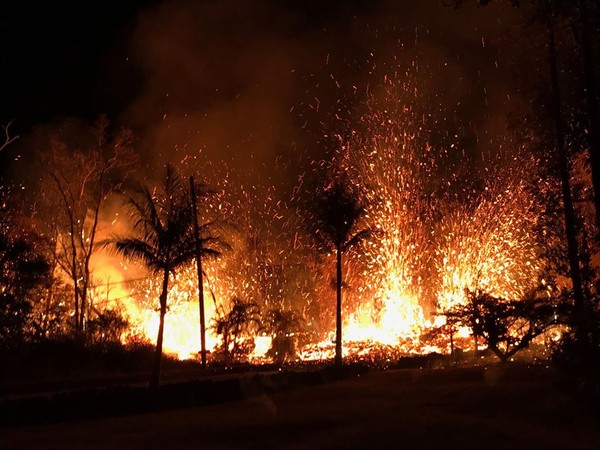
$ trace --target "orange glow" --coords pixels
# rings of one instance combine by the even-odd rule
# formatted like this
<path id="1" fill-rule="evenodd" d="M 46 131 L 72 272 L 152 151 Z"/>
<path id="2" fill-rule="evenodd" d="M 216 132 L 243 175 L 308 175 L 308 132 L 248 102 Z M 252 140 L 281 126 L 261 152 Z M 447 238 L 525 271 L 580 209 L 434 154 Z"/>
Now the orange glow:
<path id="1" fill-rule="evenodd" d="M 443 341 L 429 342 L 425 337 L 429 331 L 444 324 L 444 319 L 437 314 L 465 300 L 465 290 L 481 289 L 495 296 L 512 299 L 519 298 L 537 283 L 544 263 L 538 255 L 540 244 L 535 232 L 543 207 L 534 192 L 545 189 L 535 174 L 537 161 L 525 155 L 481 165 L 478 180 L 462 180 L 446 169 L 460 160 L 460 152 L 453 147 L 434 152 L 422 124 L 415 122 L 413 108 L 403 102 L 403 91 L 386 78 L 381 92 L 373 96 L 355 130 L 339 140 L 340 146 L 334 162 L 336 169 L 345 171 L 356 185 L 367 208 L 359 228 L 368 227 L 374 230 L 373 236 L 360 247 L 344 256 L 343 325 L 344 352 L 348 356 L 359 356 L 378 346 L 402 354 L 446 352 L 449 344 Z M 272 187 L 262 192 L 256 187 L 229 194 L 235 184 L 228 178 L 224 196 L 213 209 L 239 219 L 235 231 L 228 230 L 226 239 L 234 249 L 218 261 L 207 264 L 205 286 L 207 327 L 235 296 L 257 303 L 264 315 L 270 308 L 283 306 L 302 312 L 305 326 L 313 332 L 313 339 L 298 351 L 299 358 L 305 360 L 324 359 L 333 357 L 335 295 L 330 286 L 335 267 L 332 255 L 315 257 L 316 252 L 300 225 L 296 225 L 293 211 L 277 198 Z M 173 277 L 169 293 L 164 345 L 165 351 L 183 359 L 197 357 L 200 346 L 196 273 L 191 265 Z M 158 326 L 158 281 L 151 278 L 116 293 L 121 297 L 133 325 L 131 333 L 139 333 L 154 343 Z M 262 333 L 256 338 L 251 360 L 262 361 L 271 344 L 271 338 Z M 208 350 L 214 351 L 220 340 L 209 327 L 207 333 Z M 102 269 L 117 281 L 129 278 L 113 266 L 112 270 Z M 467 337 L 468 330 L 458 330 L 456 337 Z"/>

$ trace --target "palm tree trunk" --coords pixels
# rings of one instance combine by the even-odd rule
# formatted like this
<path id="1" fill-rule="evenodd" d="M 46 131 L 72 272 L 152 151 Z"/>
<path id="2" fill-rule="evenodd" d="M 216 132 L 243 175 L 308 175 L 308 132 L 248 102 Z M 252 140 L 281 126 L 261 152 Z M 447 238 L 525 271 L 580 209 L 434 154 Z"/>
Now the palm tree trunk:
<path id="1" fill-rule="evenodd" d="M 201 347 L 201 360 L 202 368 L 205 369 L 207 364 L 206 335 L 206 326 L 203 283 L 203 278 L 202 259 L 200 255 L 197 258 L 198 282 L 199 307 L 200 319 Z"/>
<path id="2" fill-rule="evenodd" d="M 337 270 L 336 277 L 336 336 L 335 359 L 335 365 L 340 367 L 343 363 L 342 348 L 342 256 L 341 245 L 338 243 L 336 247 L 337 264 L 336 265 Z"/>
<path id="3" fill-rule="evenodd" d="M 149 389 L 158 389 L 160 382 L 160 375 L 162 355 L 164 328 L 164 321 L 166 312 L 168 288 L 169 270 L 165 268 L 163 278 L 162 291 L 160 297 L 160 313 L 159 326 L 156 346 L 150 381 Z"/>

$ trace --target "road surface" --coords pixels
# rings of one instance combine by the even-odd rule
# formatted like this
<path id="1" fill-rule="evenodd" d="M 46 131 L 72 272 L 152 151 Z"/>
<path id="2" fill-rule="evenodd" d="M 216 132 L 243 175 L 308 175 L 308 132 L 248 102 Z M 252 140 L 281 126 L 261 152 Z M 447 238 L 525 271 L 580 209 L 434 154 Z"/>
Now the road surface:
<path id="1" fill-rule="evenodd" d="M 0 430 L 0 450 L 101 449 L 169 450 L 185 449 L 443 449 L 518 449 L 571 450 L 600 448 L 600 419 L 580 403 L 554 387 L 554 378 L 550 370 L 539 369 L 508 372 L 499 367 L 484 371 L 428 370 L 402 370 L 370 373 L 358 378 L 252 398 L 240 402 L 117 418 Z"/>

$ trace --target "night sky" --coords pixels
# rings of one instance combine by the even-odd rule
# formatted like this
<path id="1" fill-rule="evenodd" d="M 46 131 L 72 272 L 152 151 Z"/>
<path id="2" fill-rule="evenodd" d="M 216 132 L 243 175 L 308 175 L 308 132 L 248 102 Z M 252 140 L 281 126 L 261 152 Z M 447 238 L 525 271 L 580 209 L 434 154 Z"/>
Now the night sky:
<path id="1" fill-rule="evenodd" d="M 127 61 L 128 35 L 133 27 L 139 10 L 157 3 L 149 0 L 137 0 L 125 2 L 109 1 L 92 3 L 73 1 L 56 3 L 9 0 L 1 3 L 0 12 L 2 18 L 3 68 L 0 74 L 1 103 L 0 120 L 4 123 L 14 119 L 16 128 L 20 129 L 61 116 L 71 116 L 93 118 L 100 113 L 117 114 L 135 94 L 141 76 L 138 69 Z"/>
<path id="2" fill-rule="evenodd" d="M 99 3 L 85 3 L 69 0 L 57 4 L 8 0 L 1 4 L 2 26 L 0 30 L 3 46 L 4 69 L 0 73 L 2 106 L 0 110 L 0 120 L 5 123 L 16 118 L 15 126 L 21 128 L 63 116 L 93 118 L 102 113 L 117 115 L 139 94 L 143 78 L 140 66 L 132 57 L 132 39 L 141 16 L 162 2 L 157 0 L 107 1 Z M 276 23 L 278 14 L 286 23 L 286 34 L 292 35 L 325 26 L 330 21 L 366 12 L 377 2 L 359 1 L 323 3 L 316 1 L 277 1 L 255 2 L 259 9 L 273 10 L 269 13 Z M 235 31 L 239 24 L 233 16 L 230 20 L 220 20 L 219 32 L 225 35 Z M 195 8 L 194 4 L 208 6 L 213 2 L 173 2 L 180 9 Z M 237 2 L 243 9 L 254 8 L 250 2 Z M 232 12 L 237 9 L 236 2 L 228 2 Z M 205 19 L 197 15 L 199 29 Z M 288 20 L 294 15 L 293 23 Z"/>

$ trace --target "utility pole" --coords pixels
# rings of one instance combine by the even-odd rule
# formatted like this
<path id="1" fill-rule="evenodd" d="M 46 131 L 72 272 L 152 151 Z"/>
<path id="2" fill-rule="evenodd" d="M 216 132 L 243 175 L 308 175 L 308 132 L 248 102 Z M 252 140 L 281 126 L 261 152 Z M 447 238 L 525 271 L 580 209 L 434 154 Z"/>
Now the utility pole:
<path id="1" fill-rule="evenodd" d="M 201 358 L 202 368 L 206 370 L 206 336 L 205 315 L 204 300 L 203 281 L 202 258 L 202 248 L 199 231 L 197 208 L 197 200 L 194 177 L 190 176 L 189 180 L 190 184 L 190 189 L 192 210 L 194 218 L 195 247 L 197 271 L 200 325 L 201 349 Z"/>

